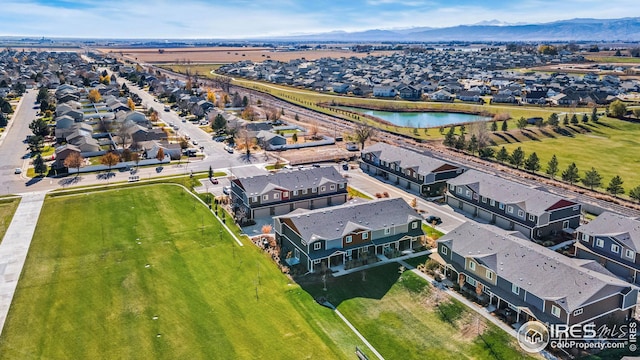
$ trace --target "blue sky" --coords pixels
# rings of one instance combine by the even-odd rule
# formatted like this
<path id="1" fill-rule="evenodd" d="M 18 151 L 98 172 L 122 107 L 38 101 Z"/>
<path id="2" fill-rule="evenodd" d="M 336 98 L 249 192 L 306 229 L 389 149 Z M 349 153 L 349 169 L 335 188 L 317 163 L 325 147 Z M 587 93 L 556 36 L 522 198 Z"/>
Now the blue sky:
<path id="1" fill-rule="evenodd" d="M 519 0 L 515 1 L 425 0 L 253 0 L 101 0 L 2 0 L 0 8 L 0 36 L 90 37 L 107 38 L 238 38 L 312 33 L 340 30 L 349 31 L 419 27 L 417 26 L 444 27 L 493 20 L 510 23 L 536 23 L 575 18 L 607 18 L 640 17 L 640 8 L 635 0 Z"/>

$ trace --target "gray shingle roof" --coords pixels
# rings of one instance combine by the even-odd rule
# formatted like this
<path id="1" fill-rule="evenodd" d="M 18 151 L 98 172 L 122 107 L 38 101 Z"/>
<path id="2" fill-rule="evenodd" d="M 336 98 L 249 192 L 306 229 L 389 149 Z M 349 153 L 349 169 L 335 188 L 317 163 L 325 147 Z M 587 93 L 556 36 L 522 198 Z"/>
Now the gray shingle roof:
<path id="1" fill-rule="evenodd" d="M 237 182 L 245 191 L 248 196 L 257 196 L 276 188 L 290 191 L 309 188 L 316 187 L 328 182 L 342 183 L 346 184 L 347 180 L 333 167 L 310 168 L 298 170 L 282 170 L 276 173 L 272 173 L 265 175 L 238 178 Z"/>
<path id="2" fill-rule="evenodd" d="M 620 215 L 608 212 L 604 212 L 596 218 L 588 223 L 577 228 L 576 231 L 592 236 L 605 236 L 616 240 L 626 247 L 636 251 L 640 250 L 640 221 Z"/>
<path id="3" fill-rule="evenodd" d="M 372 153 L 379 159 L 388 163 L 395 162 L 403 169 L 407 169 L 411 168 L 419 174 L 425 176 L 446 165 L 458 166 L 453 164 L 442 161 L 413 151 L 379 142 L 366 148 L 362 152 L 362 154 Z"/>
<path id="4" fill-rule="evenodd" d="M 572 311 L 600 298 L 620 292 L 625 292 L 631 285 L 612 276 L 594 261 L 572 259 L 522 238 L 519 233 L 513 233 L 500 229 L 470 222 L 467 222 L 440 238 L 437 242 L 446 244 L 456 253 L 465 257 L 471 257 L 493 270 L 496 274 L 538 297 L 556 302 L 567 311 Z M 495 262 L 483 260 L 490 259 L 495 255 Z"/>
<path id="5" fill-rule="evenodd" d="M 459 186 L 467 186 L 481 196 L 506 204 L 516 204 L 529 213 L 538 215 L 543 213 L 552 206 L 565 199 L 561 197 L 536 188 L 533 188 L 482 172 L 475 170 L 470 170 L 455 178 L 448 180 L 448 184 Z"/>
<path id="6" fill-rule="evenodd" d="M 337 239 L 357 229 L 377 230 L 396 225 L 405 224 L 413 220 L 421 219 L 420 215 L 401 198 L 393 198 L 368 201 L 364 202 L 360 200 L 348 202 L 339 206 L 304 211 L 300 209 L 291 214 L 284 215 L 278 217 L 291 219 L 295 227 L 303 239 L 309 243 L 319 239 Z"/>

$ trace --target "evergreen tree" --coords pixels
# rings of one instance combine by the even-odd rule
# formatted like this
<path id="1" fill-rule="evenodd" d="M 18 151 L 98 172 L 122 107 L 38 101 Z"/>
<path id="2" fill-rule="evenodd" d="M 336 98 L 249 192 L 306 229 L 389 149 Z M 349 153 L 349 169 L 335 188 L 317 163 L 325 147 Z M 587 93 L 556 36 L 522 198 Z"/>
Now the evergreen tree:
<path id="1" fill-rule="evenodd" d="M 468 144 L 468 148 L 467 146 L 468 151 L 470 151 L 473 156 L 477 150 L 478 152 L 478 142 L 477 138 L 475 134 L 472 134 L 472 135 Z"/>
<path id="2" fill-rule="evenodd" d="M 584 178 L 582 179 L 582 183 L 586 186 L 593 190 L 594 187 L 598 187 L 601 185 L 602 177 L 592 166 L 591 170 L 585 172 Z"/>
<path id="3" fill-rule="evenodd" d="M 549 117 L 547 121 L 548 124 L 554 128 L 557 128 L 559 124 L 559 119 L 557 114 L 556 113 L 552 113 Z"/>
<path id="4" fill-rule="evenodd" d="M 624 194 L 625 191 L 622 185 L 623 185 L 623 181 L 620 176 L 616 175 L 611 180 L 609 184 L 606 189 L 606 191 L 615 196 L 616 198 L 618 194 Z"/>
<path id="5" fill-rule="evenodd" d="M 7 126 L 8 124 L 8 122 L 5 115 L 0 111 L 0 128 L 3 128 Z"/>
<path id="6" fill-rule="evenodd" d="M 565 114 L 565 115 L 563 119 L 563 124 L 564 126 L 568 126 L 569 124 L 569 119 L 568 114 Z"/>
<path id="7" fill-rule="evenodd" d="M 551 159 L 548 163 L 547 165 L 546 174 L 551 175 L 549 176 L 553 179 L 558 172 L 559 170 L 558 165 L 558 161 L 556 155 L 554 154 Z"/>
<path id="8" fill-rule="evenodd" d="M 501 163 L 503 163 L 509 159 L 509 154 L 505 147 L 504 146 L 497 152 L 496 156 L 496 160 L 500 162 Z"/>
<path id="9" fill-rule="evenodd" d="M 454 146 L 456 141 L 454 131 L 454 127 L 450 127 L 448 132 L 445 135 L 443 142 L 444 145 L 448 147 L 452 147 Z"/>
<path id="10" fill-rule="evenodd" d="M 572 163 L 562 172 L 561 177 L 562 175 L 562 180 L 571 183 L 569 184 L 573 184 L 579 181 L 580 179 L 579 175 L 579 171 L 575 163 Z"/>
<path id="11" fill-rule="evenodd" d="M 591 117 L 591 121 L 595 123 L 598 122 L 597 108 L 595 106 L 592 110 Z"/>
<path id="12" fill-rule="evenodd" d="M 582 118 L 582 122 L 584 123 L 588 123 L 589 119 L 588 115 L 586 114 L 587 113 L 583 114 Z"/>
<path id="13" fill-rule="evenodd" d="M 456 149 L 461 150 L 465 149 L 466 145 L 466 141 L 465 136 L 466 135 L 462 134 L 458 136 L 456 142 L 455 140 L 455 145 L 454 145 Z"/>
<path id="14" fill-rule="evenodd" d="M 492 158 L 495 156 L 495 152 L 493 148 L 487 147 L 483 147 L 485 148 L 480 148 L 478 151 L 480 157 L 484 159 L 487 159 Z"/>
<path id="15" fill-rule="evenodd" d="M 498 122 L 495 121 L 491 122 L 491 130 L 492 132 L 496 132 L 498 130 L 497 123 Z"/>
<path id="16" fill-rule="evenodd" d="M 41 175 L 47 172 L 47 167 L 43 159 L 39 153 L 38 153 L 33 161 L 34 170 L 37 174 Z"/>
<path id="17" fill-rule="evenodd" d="M 509 160 L 510 164 L 518 168 L 523 165 L 525 156 L 525 154 L 521 147 L 519 147 L 515 149 L 511 155 Z"/>
<path id="18" fill-rule="evenodd" d="M 540 162 L 538 157 L 536 153 L 534 152 L 530 154 L 530 156 L 525 160 L 524 164 L 524 168 L 529 171 L 534 172 L 536 172 L 540 170 Z"/>
<path id="19" fill-rule="evenodd" d="M 507 120 L 505 120 L 507 119 L 503 120 L 501 127 L 501 129 L 503 132 L 508 130 Z"/>
<path id="20" fill-rule="evenodd" d="M 574 124 L 578 124 L 578 122 L 577 115 L 574 113 L 571 118 L 570 123 L 576 125 Z"/>
<path id="21" fill-rule="evenodd" d="M 640 202 L 640 185 L 634 188 L 629 191 L 629 195 L 631 198 Z"/>

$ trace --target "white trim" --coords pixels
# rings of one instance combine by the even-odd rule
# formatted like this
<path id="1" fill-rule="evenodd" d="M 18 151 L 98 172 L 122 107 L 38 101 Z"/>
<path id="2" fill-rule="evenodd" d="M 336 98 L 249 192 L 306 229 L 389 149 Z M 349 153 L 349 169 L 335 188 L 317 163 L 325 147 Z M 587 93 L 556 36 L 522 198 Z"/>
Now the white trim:
<path id="1" fill-rule="evenodd" d="M 352 237 L 351 235 L 347 235 L 346 237 L 345 235 L 345 243 L 351 243 L 352 241 Z"/>
<path id="2" fill-rule="evenodd" d="M 551 309 L 551 314 L 556 317 L 559 318 L 561 317 L 561 308 L 557 306 L 552 304 Z"/>
<path id="3" fill-rule="evenodd" d="M 573 315 L 574 317 L 577 316 L 581 315 L 583 312 L 583 308 L 578 308 L 580 309 L 577 309 L 573 311 Z"/>
<path id="4" fill-rule="evenodd" d="M 635 252 L 633 250 L 627 249 L 625 251 L 625 257 L 629 259 L 635 259 Z M 631 255 L 628 254 L 631 253 Z"/>
<path id="5" fill-rule="evenodd" d="M 447 255 L 448 255 L 448 249 L 444 244 L 443 246 L 442 244 L 441 249 L 442 254 Z"/>
<path id="6" fill-rule="evenodd" d="M 520 287 L 516 285 L 513 282 L 512 285 L 512 290 L 511 288 L 512 293 L 517 294 L 515 295 L 519 295 L 520 291 Z"/>
<path id="7" fill-rule="evenodd" d="M 604 240 L 599 238 L 596 238 L 596 241 L 594 243 L 595 246 L 600 248 L 604 248 Z"/>
<path id="8" fill-rule="evenodd" d="M 611 252 L 616 253 L 614 254 L 619 254 L 620 250 L 620 246 L 616 244 L 611 244 L 611 249 L 610 247 Z M 615 251 L 614 249 L 615 246 Z"/>
<path id="9" fill-rule="evenodd" d="M 473 271 L 477 270 L 476 269 L 476 264 L 472 259 L 468 259 L 468 268 Z"/>
<path id="10" fill-rule="evenodd" d="M 367 240 L 368 238 L 369 233 L 365 231 L 365 232 L 362 233 L 362 238 L 363 240 Z"/>
<path id="11" fill-rule="evenodd" d="M 323 247 L 322 246 L 321 242 L 317 241 L 318 242 L 314 242 L 313 247 L 314 250 L 319 250 Z"/>

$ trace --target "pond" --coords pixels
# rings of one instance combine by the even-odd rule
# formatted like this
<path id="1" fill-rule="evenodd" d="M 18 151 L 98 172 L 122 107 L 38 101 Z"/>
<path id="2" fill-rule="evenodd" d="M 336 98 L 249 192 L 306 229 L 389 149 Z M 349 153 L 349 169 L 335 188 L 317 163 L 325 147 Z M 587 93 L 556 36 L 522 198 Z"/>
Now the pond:
<path id="1" fill-rule="evenodd" d="M 459 113 L 439 112 L 395 112 L 374 110 L 349 107 L 341 107 L 339 108 L 376 117 L 398 126 L 420 128 L 445 126 L 455 124 L 465 123 L 479 121 L 488 121 L 492 118 L 476 115 Z"/>

